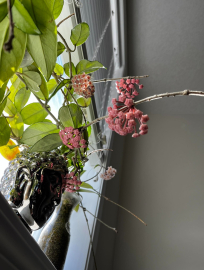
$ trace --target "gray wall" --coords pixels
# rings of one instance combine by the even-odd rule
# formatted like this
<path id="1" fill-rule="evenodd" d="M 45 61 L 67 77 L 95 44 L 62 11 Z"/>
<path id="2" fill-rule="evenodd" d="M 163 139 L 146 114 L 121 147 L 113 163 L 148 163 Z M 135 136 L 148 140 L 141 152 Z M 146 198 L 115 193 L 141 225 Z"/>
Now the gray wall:
<path id="1" fill-rule="evenodd" d="M 115 220 L 111 217 L 109 210 L 104 209 L 102 217 L 108 222 L 112 220 L 112 226 L 116 225 L 119 232 L 115 239 L 109 243 L 111 233 L 104 230 L 100 231 L 97 249 L 98 269 L 127 270 L 167 270 L 199 270 L 204 268 L 204 181 L 203 177 L 204 137 L 204 123 L 203 119 L 204 107 L 204 99 L 196 97 L 176 97 L 150 102 L 138 107 L 150 116 L 148 135 L 134 139 L 129 136 L 123 138 L 125 145 L 120 178 L 121 182 L 119 197 L 119 203 L 128 208 L 149 224 L 147 227 L 122 210 L 112 214 Z M 149 74 L 151 77 L 142 81 L 145 87 L 140 92 L 140 98 L 159 93 L 177 91 L 186 89 L 203 90 L 204 56 L 204 1 L 172 0 L 127 0 L 127 31 L 128 61 L 128 75 L 138 75 Z M 114 183 L 107 183 L 106 193 L 114 195 Z M 119 140 L 116 149 L 121 149 Z"/>

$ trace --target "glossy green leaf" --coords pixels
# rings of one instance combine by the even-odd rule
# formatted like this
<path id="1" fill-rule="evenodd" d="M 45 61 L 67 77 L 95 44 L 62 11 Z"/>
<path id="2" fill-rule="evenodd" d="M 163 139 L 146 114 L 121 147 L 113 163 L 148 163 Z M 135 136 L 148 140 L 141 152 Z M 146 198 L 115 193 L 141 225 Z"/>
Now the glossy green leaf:
<path id="1" fill-rule="evenodd" d="M 29 125 L 33 124 L 37 122 L 41 122 L 45 119 L 48 114 L 46 110 L 40 105 L 42 104 L 36 103 L 32 103 L 30 104 L 29 104 L 25 107 L 22 109 L 21 114 L 22 118 L 24 123 Z"/>
<path id="2" fill-rule="evenodd" d="M 20 90 L 20 89 L 25 87 L 25 84 L 21 81 L 17 75 L 15 75 L 10 79 L 12 84 L 11 88 L 13 86 L 16 90 Z M 14 100 L 15 94 L 13 97 L 13 100 L 11 99 L 13 102 Z"/>
<path id="3" fill-rule="evenodd" d="M 15 117 L 13 118 L 8 118 L 8 121 L 10 126 L 12 130 L 12 131 L 16 137 L 21 137 L 23 133 L 24 129 L 24 124 L 21 116 L 20 113 L 16 113 Z"/>
<path id="4" fill-rule="evenodd" d="M 62 87 L 71 82 L 69 79 L 67 79 L 63 80 L 60 84 L 59 83 L 53 92 L 52 93 L 48 100 L 50 100 L 53 96 L 57 95 L 56 94 Z"/>
<path id="5" fill-rule="evenodd" d="M 81 187 L 90 189 L 94 189 L 93 188 L 90 184 L 83 182 L 82 183 L 80 186 Z"/>
<path id="6" fill-rule="evenodd" d="M 22 138 L 20 142 L 26 144 L 30 146 L 34 145 L 35 143 L 44 137 L 49 134 L 55 133 L 59 133 L 59 131 L 61 130 L 57 129 L 57 126 L 51 123 L 47 122 L 38 122 L 28 127 L 24 132 Z"/>
<path id="7" fill-rule="evenodd" d="M 15 73 L 18 69 L 24 56 L 25 52 L 27 37 L 27 35 L 20 30 L 18 28 L 14 27 L 14 35 L 15 37 L 12 42 L 13 48 L 10 52 L 10 53 L 4 51 L 3 46 L 4 42 L 7 41 L 9 33 L 8 29 L 9 25 L 9 21 L 6 17 L 0 24 L 0 76 L 0 87 Z"/>
<path id="8" fill-rule="evenodd" d="M 95 168 L 99 166 L 102 167 L 100 166 L 102 165 L 98 164 L 93 167 Z"/>
<path id="9" fill-rule="evenodd" d="M 53 91 L 54 91 L 57 86 L 57 81 L 56 83 L 55 79 L 50 79 L 47 83 L 47 87 L 50 95 Z"/>
<path id="10" fill-rule="evenodd" d="M 92 73 L 96 71 L 101 68 L 105 68 L 100 62 L 96 61 L 90 61 L 83 59 L 85 60 L 82 60 L 77 64 L 76 69 L 76 73 L 78 74 L 85 73 L 87 74 Z"/>
<path id="11" fill-rule="evenodd" d="M 59 42 L 57 42 L 57 56 L 61 55 L 63 53 L 65 49 L 65 47 L 63 43 Z"/>
<path id="12" fill-rule="evenodd" d="M 51 74 L 54 69 L 56 61 L 57 55 L 57 32 L 55 22 L 53 16 L 51 12 L 44 1 L 40 0 L 22 0 L 22 2 L 34 21 L 38 28 L 42 34 L 38 36 L 34 35 L 29 35 L 28 38 L 27 47 L 28 51 L 34 60 L 37 65 L 41 70 L 46 79 L 49 80 Z"/>
<path id="13" fill-rule="evenodd" d="M 0 117 L 0 146 L 6 145 L 8 142 L 10 138 L 10 128 L 7 121 L 4 117 Z"/>
<path id="14" fill-rule="evenodd" d="M 62 66 L 60 66 L 57 62 L 54 69 L 54 72 L 58 75 L 63 75 L 64 74 L 64 70 Z"/>
<path id="15" fill-rule="evenodd" d="M 86 23 L 83 22 L 77 25 L 71 30 L 71 34 L 70 38 L 73 44 L 74 45 L 78 46 L 82 44 L 86 41 L 89 36 L 90 32 L 89 25 Z"/>
<path id="16" fill-rule="evenodd" d="M 64 65 L 64 70 L 67 76 L 70 77 L 70 65 L 71 64 L 67 63 L 65 64 Z M 75 67 L 73 63 L 71 63 L 72 69 L 72 76 L 76 75 L 76 71 Z"/>
<path id="17" fill-rule="evenodd" d="M 79 204 L 73 209 L 77 212 L 78 212 L 79 208 Z"/>
<path id="18" fill-rule="evenodd" d="M 77 99 L 77 102 L 80 106 L 87 107 L 89 106 L 91 102 L 91 98 L 87 98 L 87 99 L 83 97 L 81 97 Z"/>
<path id="19" fill-rule="evenodd" d="M 72 103 L 72 104 L 65 106 L 61 107 L 59 111 L 59 118 L 62 123 L 65 127 L 69 127 L 71 126 L 75 128 L 77 128 L 81 126 L 82 122 L 82 112 L 81 110 L 76 104 Z"/>
<path id="20" fill-rule="evenodd" d="M 92 127 L 90 126 L 87 127 L 88 137 L 90 137 L 92 131 Z"/>
<path id="21" fill-rule="evenodd" d="M 13 19 L 15 26 L 24 32 L 28 34 L 37 35 L 41 34 L 41 33 L 30 15 L 23 5 L 19 0 L 15 0 L 15 1 L 14 5 L 12 9 Z"/>
<path id="22" fill-rule="evenodd" d="M 15 115 L 17 111 L 15 106 L 13 102 L 8 98 L 7 97 L 7 101 L 6 106 L 4 110 L 5 112 L 11 116 L 14 116 Z"/>
<path id="23" fill-rule="evenodd" d="M 5 18 L 8 12 L 7 5 L 7 0 L 0 0 L 0 22 Z M 11 0 L 11 5 L 13 5 L 14 1 L 15 0 Z"/>
<path id="24" fill-rule="evenodd" d="M 31 152 L 35 152 L 50 151 L 57 148 L 58 147 L 62 145 L 62 142 L 59 135 L 59 134 L 54 133 L 56 134 L 50 134 L 46 136 L 37 142 L 31 147 L 29 151 Z"/>
<path id="25" fill-rule="evenodd" d="M 39 73 L 32 71 L 26 71 L 21 74 L 21 75 L 26 83 L 30 90 L 34 92 L 38 92 L 39 91 L 39 87 L 42 81 L 41 82 L 41 77 Z"/>
<path id="26" fill-rule="evenodd" d="M 25 89 L 27 88 L 23 88 L 19 90 L 16 94 L 14 100 L 14 104 L 17 110 L 18 111 L 20 112 L 24 106 L 25 106 L 29 99 L 31 93 L 30 90 Z"/>

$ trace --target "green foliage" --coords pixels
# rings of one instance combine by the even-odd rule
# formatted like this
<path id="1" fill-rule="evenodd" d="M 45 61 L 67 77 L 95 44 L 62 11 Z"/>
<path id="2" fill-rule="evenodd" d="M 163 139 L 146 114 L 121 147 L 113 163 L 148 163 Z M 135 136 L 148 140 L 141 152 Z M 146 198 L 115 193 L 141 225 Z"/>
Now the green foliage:
<path id="1" fill-rule="evenodd" d="M 17 112 L 13 118 L 9 118 L 7 119 L 10 126 L 12 130 L 12 131 L 16 137 L 21 137 L 23 133 L 24 129 L 24 124 L 21 116 L 20 113 Z"/>
<path id="2" fill-rule="evenodd" d="M 79 208 L 79 204 L 73 209 L 77 212 L 78 212 Z"/>
<path id="3" fill-rule="evenodd" d="M 82 124 L 82 112 L 81 110 L 76 104 L 72 103 L 72 104 L 65 106 L 61 107 L 59 111 L 59 118 L 62 123 L 65 127 L 69 127 L 72 126 L 73 128 L 77 128 L 81 126 Z"/>
<path id="4" fill-rule="evenodd" d="M 14 103 L 9 99 L 11 98 L 7 98 L 7 102 L 4 110 L 6 110 L 4 111 L 10 115 L 8 116 L 14 116 L 15 115 L 17 111 L 15 106 Z"/>
<path id="5" fill-rule="evenodd" d="M 37 142 L 31 147 L 29 151 L 31 152 L 35 152 L 50 151 L 57 148 L 58 147 L 62 145 L 62 142 L 60 138 L 59 134 L 49 134 Z"/>
<path id="6" fill-rule="evenodd" d="M 30 104 L 29 104 L 25 107 L 22 109 L 21 114 L 22 118 L 24 123 L 29 125 L 33 124 L 37 122 L 40 122 L 44 120 L 48 114 L 46 110 L 40 105 L 42 104 L 36 103 L 32 103 Z"/>
<path id="7" fill-rule="evenodd" d="M 55 96 L 58 91 L 64 86 L 67 84 L 69 84 L 71 81 L 68 79 L 63 80 L 60 84 L 59 83 L 53 92 L 52 93 L 48 100 L 49 100 L 54 96 Z"/>
<path id="8" fill-rule="evenodd" d="M 18 112 L 20 112 L 24 106 L 25 106 L 29 99 L 31 93 L 30 90 L 26 90 L 26 88 L 23 88 L 19 90 L 16 94 L 14 100 L 14 104 Z"/>
<path id="9" fill-rule="evenodd" d="M 7 5 L 7 0 L 0 0 L 0 22 L 5 18 L 8 12 Z M 11 0 L 11 4 L 13 7 L 14 0 Z"/>
<path id="10" fill-rule="evenodd" d="M 50 79 L 47 83 L 47 88 L 49 92 L 50 95 L 53 91 L 54 91 L 57 86 L 57 81 L 56 83 L 55 79 Z"/>
<path id="11" fill-rule="evenodd" d="M 6 105 L 7 101 L 5 98 L 3 101 L 2 99 L 2 102 L 0 104 L 0 115 L 1 115 Z"/>
<path id="12" fill-rule="evenodd" d="M 49 80 L 51 74 L 54 69 L 56 61 L 57 53 L 57 34 L 55 22 L 51 11 L 46 4 L 45 1 L 39 0 L 22 0 L 22 2 L 34 21 L 38 28 L 42 34 L 37 36 L 35 35 L 29 35 L 28 38 L 27 47 L 28 51 L 34 60 L 37 65 L 42 71 L 46 79 Z"/>
<path id="13" fill-rule="evenodd" d="M 44 137 L 49 134 L 55 133 L 59 133 L 59 131 L 61 130 L 57 129 L 57 126 L 49 122 L 38 122 L 28 127 L 24 132 L 20 142 L 26 144 L 30 146 L 34 145 L 35 143 Z"/>
<path id="14" fill-rule="evenodd" d="M 65 65 L 64 63 L 64 70 L 67 76 L 70 77 L 70 63 L 66 63 Z M 72 69 L 72 76 L 76 75 L 76 71 L 75 67 L 73 63 L 71 63 Z"/>
<path id="15" fill-rule="evenodd" d="M 5 84 L 1 86 L 3 87 L 0 88 L 0 103 L 3 99 L 5 94 L 7 83 L 3 83 Z"/>
<path id="16" fill-rule="evenodd" d="M 82 183 L 80 186 L 81 187 L 89 189 L 93 189 L 93 188 L 90 184 L 83 182 Z"/>
<path id="17" fill-rule="evenodd" d="M 45 2 L 47 5 L 50 11 L 53 15 L 54 19 L 57 19 L 61 12 L 63 7 L 64 1 L 65 0 L 45 0 Z"/>
<path id="18" fill-rule="evenodd" d="M 96 71 L 101 68 L 105 68 L 100 62 L 96 61 L 90 61 L 83 59 L 85 60 L 82 60 L 77 64 L 76 69 L 76 73 L 79 74 L 85 73 L 87 74 L 92 73 Z"/>
<path id="19" fill-rule="evenodd" d="M 12 42 L 13 48 L 10 53 L 4 51 L 3 49 L 3 45 L 8 38 L 9 32 L 8 30 L 9 26 L 9 22 L 8 18 L 5 18 L 0 24 L 0 76 L 0 87 L 15 73 L 18 69 L 24 56 L 25 52 L 27 37 L 27 35 L 20 30 L 18 28 L 14 27 L 14 35 L 15 37 Z"/>
<path id="20" fill-rule="evenodd" d="M 73 45 L 77 46 L 81 45 L 86 41 L 89 36 L 90 33 L 89 26 L 88 24 L 83 22 L 84 23 L 81 23 L 77 25 L 72 29 L 70 38 L 73 44 Z"/>
<path id="21" fill-rule="evenodd" d="M 10 136 L 10 128 L 8 124 L 8 123 L 4 117 L 0 117 L 0 146 L 6 145 L 8 143 Z"/>
<path id="22" fill-rule="evenodd" d="M 12 10 L 13 20 L 15 24 L 15 26 L 24 32 L 28 34 L 37 35 L 41 34 L 41 33 L 30 15 L 23 5 L 19 0 L 15 0 L 14 6 L 13 6 Z"/>
<path id="23" fill-rule="evenodd" d="M 63 53 L 65 49 L 64 43 L 63 45 L 61 42 L 57 42 L 57 57 Z"/>
<path id="24" fill-rule="evenodd" d="M 64 74 L 64 70 L 62 66 L 60 66 L 57 62 L 54 69 L 54 72 L 58 75 L 63 75 Z"/>
<path id="25" fill-rule="evenodd" d="M 77 99 L 77 101 L 80 106 L 87 107 L 89 106 L 91 102 L 91 98 L 87 98 L 87 99 L 83 97 L 81 97 Z"/>

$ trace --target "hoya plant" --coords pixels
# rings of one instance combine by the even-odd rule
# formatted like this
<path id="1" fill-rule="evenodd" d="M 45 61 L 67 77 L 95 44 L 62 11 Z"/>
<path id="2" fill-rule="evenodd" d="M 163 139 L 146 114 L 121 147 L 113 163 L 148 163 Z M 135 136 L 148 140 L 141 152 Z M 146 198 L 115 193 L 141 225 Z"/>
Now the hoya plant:
<path id="1" fill-rule="evenodd" d="M 98 61 L 81 60 L 75 66 L 72 60 L 72 53 L 87 40 L 90 34 L 90 29 L 88 24 L 84 22 L 78 24 L 71 31 L 70 40 L 73 45 L 70 49 L 67 41 L 58 30 L 58 26 L 73 15 L 64 18 L 57 26 L 55 21 L 61 13 L 64 4 L 64 0 L 0 0 L 0 153 L 9 160 L 18 159 L 30 169 L 21 173 L 32 175 L 40 171 L 39 182 L 43 183 L 44 169 L 58 168 L 62 179 L 61 185 L 56 187 L 57 192 L 79 193 L 86 191 L 93 192 L 111 201 L 99 193 L 89 184 L 81 181 L 81 176 L 84 172 L 84 167 L 90 154 L 108 149 L 101 149 L 90 152 L 89 145 L 89 139 L 91 132 L 91 126 L 104 119 L 111 130 L 123 136 L 130 133 L 133 139 L 147 134 L 149 117 L 136 107 L 141 103 L 165 97 L 189 95 L 204 95 L 203 92 L 188 90 L 177 92 L 154 95 L 138 101 L 139 90 L 144 89 L 139 80 L 149 76 L 130 76 L 122 78 L 94 80 L 92 74 L 105 66 Z M 95 90 L 95 84 L 109 80 L 116 80 L 116 97 L 112 101 L 112 107 L 108 107 L 108 114 L 88 122 L 84 111 L 91 103 Z M 49 102 L 55 99 L 57 93 L 61 95 L 63 100 L 57 116 L 55 116 Z M 109 180 L 115 176 L 116 170 L 110 166 L 100 175 L 102 179 Z M 20 190 L 9 192 L 14 204 L 18 205 L 22 195 Z M 62 66 L 57 63 L 57 57 L 63 53 L 68 53 L 69 61 Z M 29 102 L 31 96 L 35 98 L 35 102 Z M 1 190 L 5 191 L 8 186 L 3 186 Z M 59 169 L 60 163 L 63 170 Z M 80 204 L 84 211 L 87 210 Z M 57 41 L 59 37 L 62 42 Z M 129 210 L 125 209 L 132 214 Z"/>

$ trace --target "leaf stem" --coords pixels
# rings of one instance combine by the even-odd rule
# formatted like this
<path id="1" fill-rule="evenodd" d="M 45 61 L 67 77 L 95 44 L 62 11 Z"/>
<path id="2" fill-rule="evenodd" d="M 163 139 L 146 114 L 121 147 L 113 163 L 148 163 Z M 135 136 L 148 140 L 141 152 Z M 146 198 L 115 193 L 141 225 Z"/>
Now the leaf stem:
<path id="1" fill-rule="evenodd" d="M 102 197 L 106 200 L 116 205 L 129 213 L 135 217 L 146 226 L 147 226 L 147 224 L 137 216 L 133 213 L 124 207 L 118 204 L 111 200 L 107 197 L 103 195 L 93 188 L 93 189 L 97 194 L 99 197 Z"/>
<path id="2" fill-rule="evenodd" d="M 74 48 L 75 49 L 71 50 L 67 43 L 65 39 L 58 30 L 57 33 L 59 35 L 63 42 L 68 52 L 74 52 L 76 50 L 76 46 L 74 46 Z"/>
<path id="3" fill-rule="evenodd" d="M 7 0 L 7 2 L 8 14 L 10 23 L 9 28 L 9 36 L 8 40 L 4 45 L 3 47 L 5 51 L 6 51 L 10 52 L 13 48 L 12 42 L 15 36 L 14 35 L 14 26 L 12 12 L 11 0 Z"/>
<path id="4" fill-rule="evenodd" d="M 58 28 L 61 24 L 62 23 L 66 20 L 73 16 L 74 15 L 76 14 L 74 13 L 71 14 L 65 18 L 57 24 L 57 26 Z"/>
<path id="5" fill-rule="evenodd" d="M 85 208 L 81 206 L 80 207 L 84 210 L 82 211 L 86 211 L 90 214 L 101 223 L 108 228 L 112 230 L 117 233 L 118 231 L 117 232 L 116 228 L 111 227 L 102 221 L 89 211 Z"/>

